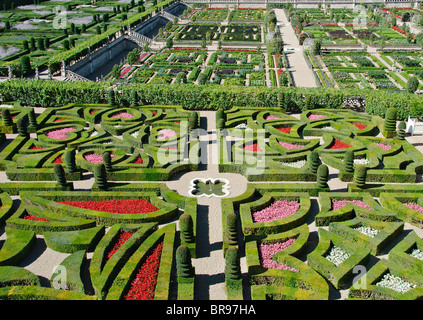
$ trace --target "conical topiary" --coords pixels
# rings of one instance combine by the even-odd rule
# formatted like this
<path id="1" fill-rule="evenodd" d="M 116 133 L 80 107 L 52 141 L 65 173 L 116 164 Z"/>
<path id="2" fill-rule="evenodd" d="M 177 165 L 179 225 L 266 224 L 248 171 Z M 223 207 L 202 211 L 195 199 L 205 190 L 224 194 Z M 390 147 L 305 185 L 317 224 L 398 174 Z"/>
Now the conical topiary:
<path id="1" fill-rule="evenodd" d="M 182 245 L 177 248 L 176 253 L 176 264 L 177 274 L 178 278 L 188 278 L 193 277 L 195 273 L 192 264 L 191 259 L 191 255 L 190 251 L 188 247 L 184 245 Z"/>
<path id="2" fill-rule="evenodd" d="M 400 140 L 405 140 L 405 139 L 406 131 L 405 133 L 406 127 L 406 123 L 403 121 L 401 121 L 398 126 L 397 139 Z"/>
<path id="3" fill-rule="evenodd" d="M 18 135 L 22 137 L 29 137 L 29 135 L 26 124 L 25 120 L 22 118 L 21 118 L 17 121 L 17 125 Z"/>
<path id="4" fill-rule="evenodd" d="M 225 256 L 225 279 L 230 280 L 237 280 L 241 279 L 241 274 L 240 259 L 238 251 L 238 247 L 232 246 L 227 249 Z"/>
<path id="5" fill-rule="evenodd" d="M 236 213 L 232 212 L 227 215 L 226 220 L 226 229 L 225 236 L 227 243 L 231 245 L 235 245 L 238 243 L 237 234 L 237 218 Z"/>
<path id="6" fill-rule="evenodd" d="M 5 108 L 6 109 L 2 109 L 1 113 L 2 117 L 2 122 L 3 126 L 11 126 L 13 125 L 13 121 L 9 110 Z"/>
<path id="7" fill-rule="evenodd" d="M 65 152 L 64 157 L 65 167 L 68 173 L 73 173 L 77 171 L 75 155 L 76 152 L 75 149 L 69 149 Z"/>
<path id="8" fill-rule="evenodd" d="M 320 188 L 328 188 L 328 184 L 327 184 L 329 176 L 329 172 L 328 167 L 324 164 L 322 164 L 318 167 L 317 172 L 317 187 Z"/>
<path id="9" fill-rule="evenodd" d="M 112 165 L 111 153 L 110 151 L 106 151 L 105 153 L 104 151 L 102 158 L 103 158 L 103 162 L 105 166 L 107 172 L 111 172 L 113 170 Z"/>
<path id="10" fill-rule="evenodd" d="M 353 173 L 354 171 L 354 153 L 352 150 L 348 150 L 345 152 L 344 159 L 344 168 L 347 173 Z"/>
<path id="11" fill-rule="evenodd" d="M 31 108 L 28 113 L 29 125 L 29 126 L 35 128 L 36 130 L 38 123 L 37 125 L 37 121 L 35 113 L 34 108 Z"/>
<path id="12" fill-rule="evenodd" d="M 315 174 L 317 173 L 317 170 L 319 166 L 320 161 L 318 152 L 316 151 L 312 151 L 310 154 L 310 160 L 309 158 L 310 164 L 310 171 Z"/>
<path id="13" fill-rule="evenodd" d="M 361 164 L 356 166 L 354 175 L 354 179 L 353 181 L 356 186 L 360 188 L 363 188 L 365 185 L 367 173 L 367 169 L 365 165 L 364 165 Z"/>
<path id="14" fill-rule="evenodd" d="M 54 169 L 54 174 L 56 178 L 57 184 L 63 187 L 66 185 L 66 179 L 65 172 L 61 164 L 55 164 Z"/>
<path id="15" fill-rule="evenodd" d="M 94 165 L 93 170 L 95 182 L 94 185 L 101 190 L 107 190 L 108 185 L 107 178 L 107 174 L 105 166 L 103 163 L 99 163 Z"/>
<path id="16" fill-rule="evenodd" d="M 187 213 L 184 213 L 180 216 L 179 221 L 179 225 L 181 237 L 181 240 L 187 242 L 185 243 L 190 243 L 194 242 L 193 223 L 193 221 L 191 215 Z"/>
<path id="17" fill-rule="evenodd" d="M 396 134 L 396 128 L 397 112 L 396 108 L 392 107 L 389 107 L 386 112 L 385 115 L 385 119 L 384 123 L 383 134 L 385 138 L 391 138 L 395 136 Z"/>

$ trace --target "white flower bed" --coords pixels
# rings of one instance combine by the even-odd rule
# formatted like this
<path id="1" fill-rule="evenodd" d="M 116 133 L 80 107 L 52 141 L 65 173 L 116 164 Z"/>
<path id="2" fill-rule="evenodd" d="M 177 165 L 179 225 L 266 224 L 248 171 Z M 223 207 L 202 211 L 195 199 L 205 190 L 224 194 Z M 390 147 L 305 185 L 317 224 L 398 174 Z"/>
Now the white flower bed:
<path id="1" fill-rule="evenodd" d="M 38 30 L 38 27 L 33 25 L 28 22 L 30 21 L 25 21 L 22 23 L 20 23 L 13 26 L 12 29 L 21 30 Z"/>
<path id="2" fill-rule="evenodd" d="M 300 161 L 292 162 L 281 162 L 282 165 L 295 168 L 300 168 L 304 167 L 305 163 L 306 165 L 306 160 L 298 160 Z"/>
<path id="3" fill-rule="evenodd" d="M 91 16 L 87 16 L 83 17 L 75 17 L 68 19 L 69 24 L 70 23 L 73 23 L 77 25 L 88 24 L 92 22 L 93 21 L 93 17 Z"/>
<path id="4" fill-rule="evenodd" d="M 251 130 L 248 126 L 247 124 L 243 123 L 241 123 L 234 127 L 236 129 L 242 129 Z"/>
<path id="5" fill-rule="evenodd" d="M 139 131 L 136 131 L 132 133 L 131 136 L 136 139 L 139 135 Z"/>
<path id="6" fill-rule="evenodd" d="M 90 137 L 94 137 L 98 135 L 98 132 L 97 131 L 93 131 L 90 136 Z"/>
<path id="7" fill-rule="evenodd" d="M 6 104 L 2 104 L 1 103 L 0 108 L 12 108 L 15 106 Z"/>
<path id="8" fill-rule="evenodd" d="M 340 248 L 341 247 L 334 246 L 331 250 L 329 254 L 325 258 L 337 266 L 343 262 L 350 257 L 350 254 L 349 254 Z"/>
<path id="9" fill-rule="evenodd" d="M 423 252 L 418 249 L 415 249 L 415 251 L 414 249 L 410 255 L 413 257 L 423 261 Z"/>
<path id="10" fill-rule="evenodd" d="M 373 238 L 379 233 L 379 230 L 373 228 L 368 226 L 361 226 L 353 229 L 356 230 L 360 232 L 365 235 L 370 237 Z"/>
<path id="11" fill-rule="evenodd" d="M 331 131 L 338 131 L 336 129 L 330 126 L 326 126 L 321 128 L 322 130 Z"/>
<path id="12" fill-rule="evenodd" d="M 37 10 L 46 8 L 46 6 L 44 5 L 26 5 L 22 6 L 18 6 L 17 9 L 33 10 Z"/>
<path id="13" fill-rule="evenodd" d="M 412 289 L 417 287 L 416 285 L 408 282 L 400 278 L 389 273 L 385 274 L 380 282 L 376 283 L 377 286 L 379 286 L 393 290 L 400 293 L 404 293 Z"/>
<path id="14" fill-rule="evenodd" d="M 365 165 L 369 164 L 369 160 L 365 158 L 361 159 L 354 159 L 354 164 L 361 164 Z"/>

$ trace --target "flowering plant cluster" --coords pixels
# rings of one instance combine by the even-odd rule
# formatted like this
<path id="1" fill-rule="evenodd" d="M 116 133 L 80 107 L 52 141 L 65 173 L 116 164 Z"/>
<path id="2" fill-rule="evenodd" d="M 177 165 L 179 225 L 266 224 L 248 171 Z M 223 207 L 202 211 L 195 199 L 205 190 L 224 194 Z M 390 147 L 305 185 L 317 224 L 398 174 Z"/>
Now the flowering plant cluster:
<path id="1" fill-rule="evenodd" d="M 333 145 L 329 148 L 332 149 L 343 149 L 352 147 L 350 145 L 346 143 L 335 139 Z"/>
<path id="2" fill-rule="evenodd" d="M 423 207 L 419 206 L 418 204 L 413 202 L 408 202 L 410 203 L 404 203 L 404 205 L 411 209 L 412 209 L 421 213 L 423 213 Z"/>
<path id="3" fill-rule="evenodd" d="M 52 139 L 59 140 L 68 138 L 67 134 L 65 133 L 71 132 L 75 130 L 75 128 L 71 127 L 67 127 L 69 128 L 66 128 L 55 130 L 50 131 L 46 133 L 46 136 Z"/>
<path id="4" fill-rule="evenodd" d="M 106 255 L 105 259 L 106 263 L 116 251 L 135 233 L 133 232 L 121 232 L 118 237 L 113 247 L 108 251 Z"/>
<path id="5" fill-rule="evenodd" d="M 142 62 L 143 62 L 145 58 L 149 55 L 149 52 L 143 52 L 140 54 L 139 61 Z"/>
<path id="6" fill-rule="evenodd" d="M 307 161 L 305 160 L 297 160 L 299 161 L 291 162 L 281 162 L 281 166 L 282 165 L 294 168 L 299 168 L 297 169 L 304 167 Z"/>
<path id="7" fill-rule="evenodd" d="M 322 118 L 324 118 L 327 116 L 323 115 L 316 114 L 312 114 L 307 118 L 311 120 Z"/>
<path id="8" fill-rule="evenodd" d="M 337 266 L 338 266 L 343 262 L 350 257 L 350 254 L 346 252 L 342 249 L 340 247 L 334 246 L 333 246 L 329 254 L 325 258 Z"/>
<path id="9" fill-rule="evenodd" d="M 369 210 L 373 210 L 371 207 L 366 204 L 361 200 L 339 200 L 333 199 L 331 200 L 332 204 L 332 210 L 337 210 L 344 207 L 345 206 L 350 203 L 354 203 L 353 204 L 366 209 Z"/>
<path id="10" fill-rule="evenodd" d="M 23 219 L 27 220 L 36 221 L 49 221 L 49 219 L 42 217 L 38 217 L 27 214 L 26 213 L 23 217 Z"/>
<path id="11" fill-rule="evenodd" d="M 374 143 L 382 149 L 386 151 L 387 150 L 391 149 L 392 147 L 392 146 L 380 143 Z"/>
<path id="12" fill-rule="evenodd" d="M 402 279 L 389 273 L 385 274 L 380 282 L 376 283 L 377 286 L 379 286 L 393 290 L 400 293 L 405 293 L 411 289 L 416 288 L 417 286 Z"/>
<path id="13" fill-rule="evenodd" d="M 177 132 L 171 129 L 162 129 L 158 131 L 159 135 L 158 134 L 157 140 L 163 140 L 168 139 L 177 135 Z"/>
<path id="14" fill-rule="evenodd" d="M 276 129 L 284 133 L 290 134 L 292 127 L 281 127 Z"/>
<path id="15" fill-rule="evenodd" d="M 253 212 L 252 216 L 254 222 L 266 222 L 276 220 L 287 217 L 295 213 L 299 210 L 300 206 L 299 202 L 294 200 L 295 201 L 291 201 L 284 199 L 286 200 L 279 200 L 275 201 L 269 206 L 261 210 Z"/>
<path id="16" fill-rule="evenodd" d="M 260 152 L 264 151 L 259 147 L 258 148 L 258 144 L 254 143 L 252 144 L 245 145 L 243 149 L 249 151 Z"/>
<path id="17" fill-rule="evenodd" d="M 122 118 L 131 119 L 135 117 L 131 114 L 126 112 L 123 112 L 115 114 L 110 117 L 112 119 L 118 118 Z"/>
<path id="18" fill-rule="evenodd" d="M 353 123 L 353 125 L 357 127 L 357 128 L 361 130 L 367 127 L 366 126 L 366 125 L 358 123 Z"/>
<path id="19" fill-rule="evenodd" d="M 136 157 L 138 158 L 132 163 L 139 164 L 143 164 L 143 160 L 142 157 L 138 156 L 140 157 Z"/>
<path id="20" fill-rule="evenodd" d="M 378 234 L 380 230 L 378 230 L 368 226 L 362 226 L 354 228 L 354 229 L 367 236 L 373 238 Z"/>
<path id="21" fill-rule="evenodd" d="M 121 78 L 123 78 L 127 76 L 135 67 L 134 66 L 130 66 L 125 68 L 121 71 L 121 72 L 119 76 Z"/>
<path id="22" fill-rule="evenodd" d="M 125 300 L 153 300 L 154 296 L 157 279 L 160 263 L 161 256 L 163 247 L 163 242 L 160 242 L 154 249 L 150 255 L 146 259 L 139 269 L 135 279 L 131 282 L 131 286 L 128 292 L 124 297 Z"/>
<path id="23" fill-rule="evenodd" d="M 302 148 L 305 146 L 301 144 L 295 144 L 284 142 L 279 142 L 279 144 L 283 147 L 287 149 L 295 149 Z"/>
<path id="24" fill-rule="evenodd" d="M 418 249 L 414 249 L 410 255 L 413 257 L 423 261 L 423 252 Z"/>
<path id="25" fill-rule="evenodd" d="M 123 214 L 133 214 L 148 213 L 157 211 L 158 209 L 148 201 L 143 199 L 115 199 L 111 200 L 91 201 L 68 201 L 58 202 L 63 204 L 86 209 L 105 212 Z"/>
<path id="26" fill-rule="evenodd" d="M 277 262 L 272 259 L 273 255 L 287 248 L 296 241 L 294 237 L 283 242 L 279 242 L 266 244 L 260 243 L 258 248 L 261 265 L 263 268 L 272 269 L 279 269 L 288 270 L 296 272 L 299 272 L 299 270 Z"/>
<path id="27" fill-rule="evenodd" d="M 95 153 L 92 153 L 84 155 L 84 159 L 89 162 L 95 164 L 104 162 L 103 161 L 103 157 L 100 155 Z M 115 154 L 111 153 L 113 154 L 110 154 L 110 157 L 113 158 L 115 157 Z"/>
<path id="28" fill-rule="evenodd" d="M 271 115 L 267 115 L 269 116 L 266 116 L 265 120 L 271 120 L 280 119 L 280 117 Z"/>
<path id="29" fill-rule="evenodd" d="M 55 164 L 62 164 L 63 163 L 63 159 L 62 161 L 61 156 L 59 156 L 52 162 Z"/>

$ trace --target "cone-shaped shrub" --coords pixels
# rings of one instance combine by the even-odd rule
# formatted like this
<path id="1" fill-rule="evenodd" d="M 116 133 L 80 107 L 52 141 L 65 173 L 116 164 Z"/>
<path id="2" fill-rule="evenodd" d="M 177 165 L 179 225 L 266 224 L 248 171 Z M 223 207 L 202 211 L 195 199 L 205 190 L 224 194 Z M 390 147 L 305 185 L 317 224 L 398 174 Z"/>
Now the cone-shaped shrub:
<path id="1" fill-rule="evenodd" d="M 96 186 L 101 190 L 106 190 L 108 186 L 107 178 L 107 174 L 105 166 L 103 163 L 99 163 L 94 165 L 93 170 L 95 182 L 95 186 Z"/>
<path id="2" fill-rule="evenodd" d="M 29 135 L 26 124 L 25 120 L 22 118 L 20 118 L 17 122 L 17 128 L 19 136 L 24 137 L 29 137 Z"/>
<path id="3" fill-rule="evenodd" d="M 319 161 L 319 156 L 318 152 L 314 151 L 313 150 L 310 154 L 310 169 L 312 173 L 316 174 L 318 169 L 320 160 Z"/>
<path id="4" fill-rule="evenodd" d="M 400 140 L 405 140 L 405 139 L 406 131 L 405 133 L 406 127 L 406 123 L 403 121 L 401 121 L 398 126 L 397 139 Z"/>
<path id="5" fill-rule="evenodd" d="M 226 235 L 225 233 L 226 241 L 231 245 L 236 245 L 237 243 L 237 218 L 236 213 L 232 212 L 227 215 L 226 222 Z"/>
<path id="6" fill-rule="evenodd" d="M 68 173 L 73 173 L 77 171 L 75 155 L 76 152 L 75 149 L 69 149 L 65 152 L 64 157 L 65 166 Z"/>
<path id="7" fill-rule="evenodd" d="M 396 132 L 396 126 L 397 112 L 396 108 L 392 107 L 389 107 L 386 112 L 385 115 L 384 127 L 383 134 L 386 138 L 391 138 L 395 136 Z"/>
<path id="8" fill-rule="evenodd" d="M 66 179 L 65 172 L 61 164 L 55 164 L 54 169 L 54 173 L 57 183 L 61 186 L 65 186 L 66 184 Z"/>
<path id="9" fill-rule="evenodd" d="M 329 171 L 327 166 L 324 164 L 322 164 L 318 167 L 317 172 L 317 187 L 320 188 L 328 188 L 328 183 L 327 185 L 329 175 Z"/>
<path id="10" fill-rule="evenodd" d="M 179 225 L 181 236 L 181 240 L 190 243 L 194 242 L 193 225 L 193 221 L 191 215 L 187 213 L 184 213 L 180 216 L 179 221 Z"/>
<path id="11" fill-rule="evenodd" d="M 176 253 L 176 262 L 177 274 L 178 278 L 188 278 L 194 276 L 194 269 L 191 262 L 191 255 L 190 251 L 187 246 L 183 245 L 182 245 L 177 248 Z"/>
<path id="12" fill-rule="evenodd" d="M 37 127 L 37 122 L 35 113 L 34 108 L 31 108 L 28 113 L 29 125 L 32 127 Z"/>
<path id="13" fill-rule="evenodd" d="M 367 173 L 367 169 L 365 165 L 357 165 L 355 170 L 354 177 L 354 183 L 357 187 L 362 188 L 364 187 L 366 179 Z"/>
<path id="14" fill-rule="evenodd" d="M 223 119 L 224 121 L 226 120 L 225 113 L 223 109 L 219 108 L 216 112 L 216 120 L 218 121 L 219 119 Z"/>
<path id="15" fill-rule="evenodd" d="M 237 247 L 232 246 L 227 249 L 225 256 L 225 278 L 228 280 L 239 280 L 241 277 L 240 259 Z"/>
<path id="16" fill-rule="evenodd" d="M 225 121 L 224 119 L 220 119 L 218 120 L 217 121 L 217 129 L 223 129 L 225 125 Z"/>
<path id="17" fill-rule="evenodd" d="M 9 110 L 7 109 L 3 109 L 1 112 L 2 118 L 2 122 L 3 126 L 11 126 L 13 125 L 13 121 Z"/>
<path id="18" fill-rule="evenodd" d="M 354 171 L 354 153 L 352 150 L 348 150 L 345 152 L 344 159 L 345 171 L 348 173 L 353 173 Z"/>
<path id="19" fill-rule="evenodd" d="M 102 158 L 103 158 L 103 162 L 105 166 L 107 172 L 111 172 L 113 170 L 112 167 L 111 153 L 109 151 L 105 151 L 107 152 L 104 152 Z"/>

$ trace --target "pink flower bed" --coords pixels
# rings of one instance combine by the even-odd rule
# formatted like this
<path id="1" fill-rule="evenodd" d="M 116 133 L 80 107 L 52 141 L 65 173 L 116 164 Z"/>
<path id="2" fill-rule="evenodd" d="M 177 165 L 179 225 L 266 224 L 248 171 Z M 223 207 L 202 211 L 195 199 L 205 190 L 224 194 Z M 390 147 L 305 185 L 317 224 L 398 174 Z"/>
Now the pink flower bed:
<path id="1" fill-rule="evenodd" d="M 276 220 L 287 217 L 295 213 L 299 210 L 300 206 L 299 201 L 278 200 L 275 201 L 269 206 L 259 211 L 253 212 L 252 216 L 254 222 L 266 222 Z"/>
<path id="2" fill-rule="evenodd" d="M 392 146 L 380 143 L 374 143 L 382 149 L 386 151 L 387 150 L 391 149 L 392 147 Z"/>
<path id="3" fill-rule="evenodd" d="M 295 149 L 302 148 L 305 146 L 300 144 L 295 144 L 284 142 L 279 142 L 279 144 L 283 147 L 287 149 Z"/>
<path id="4" fill-rule="evenodd" d="M 423 207 L 420 206 L 416 203 L 411 202 L 409 203 L 404 203 L 404 205 L 411 209 L 415 210 L 421 213 L 423 213 Z"/>
<path id="5" fill-rule="evenodd" d="M 52 139 L 59 140 L 68 138 L 67 133 L 75 130 L 75 128 L 71 127 L 67 127 L 69 128 L 66 128 L 50 131 L 46 133 L 46 136 Z"/>
<path id="6" fill-rule="evenodd" d="M 373 210 L 370 206 L 366 205 L 363 201 L 359 200 L 340 200 L 332 199 L 332 210 L 337 210 L 344 207 L 345 206 L 350 203 L 352 203 L 356 205 L 369 210 Z"/>
<path id="7" fill-rule="evenodd" d="M 265 119 L 265 120 L 269 120 L 282 119 L 280 117 L 271 115 L 268 115 Z"/>
<path id="8" fill-rule="evenodd" d="M 92 153 L 90 154 L 84 155 L 84 159 L 89 162 L 94 164 L 98 163 L 102 163 L 103 162 L 103 158 L 102 155 L 94 154 L 96 153 Z M 115 154 L 111 154 L 111 158 L 114 158 L 115 156 Z"/>
<path id="9" fill-rule="evenodd" d="M 327 116 L 323 115 L 316 114 L 312 114 L 307 118 L 311 120 L 317 119 L 324 118 Z"/>
<path id="10" fill-rule="evenodd" d="M 162 140 L 167 139 L 173 137 L 177 135 L 177 132 L 171 129 L 162 129 L 158 131 L 159 135 L 158 134 L 157 140 Z"/>
<path id="11" fill-rule="evenodd" d="M 293 243 L 295 242 L 296 238 L 291 238 L 286 241 L 282 242 L 272 243 L 266 244 L 260 243 L 259 248 L 259 253 L 261 265 L 263 268 L 272 269 L 279 269 L 288 270 L 296 272 L 300 272 L 298 270 L 272 260 L 273 255 L 289 247 Z"/>
<path id="12" fill-rule="evenodd" d="M 122 118 L 131 119 L 135 117 L 133 115 L 126 112 L 123 112 L 115 114 L 110 117 L 112 119 L 118 118 Z"/>

